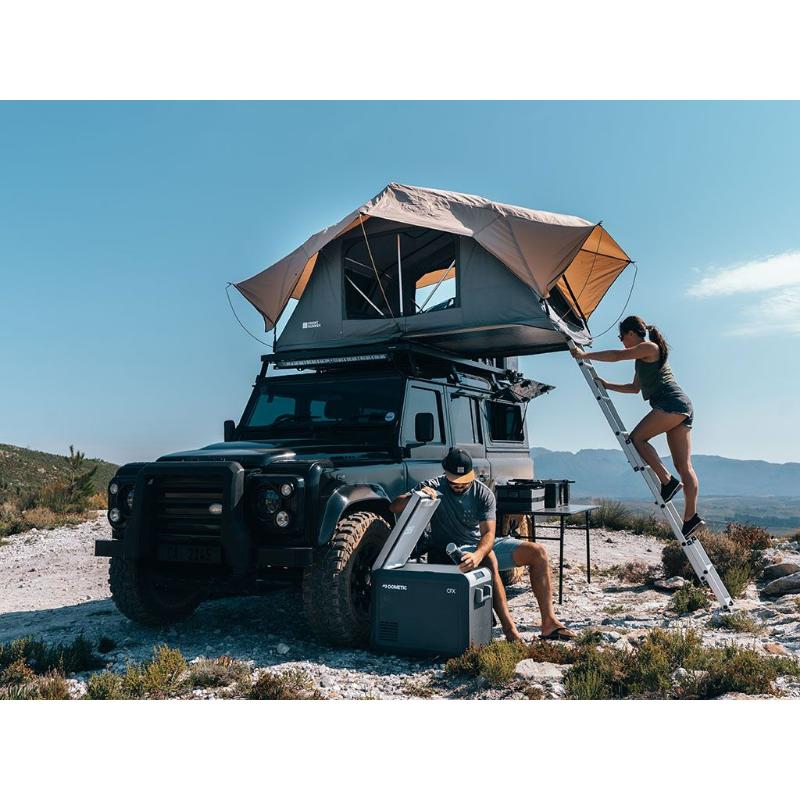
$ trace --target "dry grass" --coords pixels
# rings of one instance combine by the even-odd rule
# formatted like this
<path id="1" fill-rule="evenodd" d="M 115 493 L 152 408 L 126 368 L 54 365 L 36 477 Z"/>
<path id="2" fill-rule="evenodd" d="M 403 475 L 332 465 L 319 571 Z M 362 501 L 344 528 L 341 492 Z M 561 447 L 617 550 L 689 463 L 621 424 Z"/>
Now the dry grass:
<path id="1" fill-rule="evenodd" d="M 322 699 L 320 693 L 315 689 L 313 680 L 307 672 L 298 668 L 291 668 L 279 672 L 265 671 L 261 673 L 257 679 L 245 692 L 245 698 L 257 700 L 309 700 Z"/>
<path id="2" fill-rule="evenodd" d="M 709 623 L 712 627 L 721 628 L 738 632 L 757 634 L 766 630 L 767 626 L 755 619 L 744 611 L 739 610 L 732 613 L 721 614 L 717 617 L 713 618 Z"/>
<path id="3" fill-rule="evenodd" d="M 203 658 L 188 665 L 188 674 L 184 680 L 185 685 L 195 688 L 205 688 L 229 686 L 249 676 L 250 670 L 247 664 L 230 656 L 223 656 L 213 659 Z"/>
<path id="4" fill-rule="evenodd" d="M 491 686 L 505 686 L 513 679 L 516 664 L 527 656 L 527 649 L 525 644 L 496 640 L 481 648 L 471 648 L 466 651 L 462 655 L 447 661 L 445 665 L 445 673 L 450 676 L 481 677 Z"/>

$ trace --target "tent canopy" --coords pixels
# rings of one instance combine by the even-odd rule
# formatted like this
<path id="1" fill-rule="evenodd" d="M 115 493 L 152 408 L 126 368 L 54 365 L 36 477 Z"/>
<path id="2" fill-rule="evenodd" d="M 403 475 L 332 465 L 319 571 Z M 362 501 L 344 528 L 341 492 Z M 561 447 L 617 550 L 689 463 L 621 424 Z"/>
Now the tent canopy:
<path id="1" fill-rule="evenodd" d="M 266 330 L 272 329 L 291 298 L 300 301 L 290 323 L 305 303 L 314 305 L 312 297 L 302 300 L 307 291 L 324 280 L 318 273 L 332 242 L 337 244 L 339 265 L 327 267 L 333 273 L 347 257 L 355 269 L 376 270 L 373 233 L 390 230 L 428 230 L 453 234 L 458 240 L 473 239 L 491 258 L 481 258 L 478 252 L 459 246 L 459 252 L 471 253 L 471 271 L 489 271 L 504 286 L 501 290 L 474 275 L 465 284 L 466 268 L 459 273 L 459 285 L 493 295 L 503 291 L 507 299 L 520 290 L 539 305 L 528 309 L 532 316 L 546 317 L 530 324 L 561 334 L 558 340 L 563 343 L 566 336 L 583 343 L 590 340 L 585 324 L 613 282 L 630 262 L 629 257 L 602 226 L 580 218 L 500 204 L 477 196 L 392 183 L 374 198 L 343 218 L 340 222 L 315 234 L 296 250 L 263 271 L 234 285 L 263 316 Z M 382 302 L 369 298 L 358 283 L 357 273 L 319 287 L 317 294 L 355 292 L 382 316 L 397 316 L 386 296 L 381 277 L 377 279 Z M 495 304 L 495 319 L 490 320 L 485 312 L 479 324 L 462 313 L 458 319 L 460 333 L 476 334 L 478 328 L 509 328 L 502 312 L 506 305 L 501 301 Z M 429 286 L 433 289 L 452 275 L 447 258 L 435 268 L 413 278 L 417 290 Z M 360 236 L 366 244 L 356 258 L 346 256 L 340 242 Z M 556 298 L 579 324 L 565 324 L 565 314 L 550 307 Z M 435 326 L 440 334 L 449 326 L 451 334 L 456 331 L 451 322 L 443 325 L 441 316 Z M 494 265 L 503 265 L 514 285 L 501 277 Z M 401 254 L 399 233 L 397 259 L 407 260 L 406 251 Z M 520 352 L 521 343 L 509 345 Z M 426 328 L 419 324 L 416 328 L 423 334 Z M 379 310 L 386 300 L 385 314 Z M 339 336 L 349 337 L 340 330 Z"/>

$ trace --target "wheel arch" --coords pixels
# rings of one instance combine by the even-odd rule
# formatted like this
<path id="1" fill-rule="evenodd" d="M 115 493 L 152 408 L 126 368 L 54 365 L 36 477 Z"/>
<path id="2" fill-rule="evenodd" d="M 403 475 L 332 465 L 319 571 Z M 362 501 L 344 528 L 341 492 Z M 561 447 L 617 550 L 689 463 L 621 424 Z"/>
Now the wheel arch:
<path id="1" fill-rule="evenodd" d="M 358 511 L 370 511 L 384 518 L 390 527 L 394 527 L 394 515 L 388 510 L 391 500 L 381 486 L 377 484 L 356 484 L 339 487 L 327 500 L 317 535 L 317 540 L 316 544 L 321 546 L 329 543 L 336 527 L 342 517 L 347 513 Z"/>

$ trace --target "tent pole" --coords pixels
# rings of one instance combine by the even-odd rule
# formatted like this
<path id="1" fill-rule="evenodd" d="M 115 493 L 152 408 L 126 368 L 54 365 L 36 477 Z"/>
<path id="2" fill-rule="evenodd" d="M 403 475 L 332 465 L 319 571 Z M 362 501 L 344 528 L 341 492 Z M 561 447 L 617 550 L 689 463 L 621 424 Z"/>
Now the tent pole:
<path id="1" fill-rule="evenodd" d="M 349 276 L 345 275 L 346 280 L 350 283 L 357 292 L 379 313 L 381 317 L 385 317 L 385 315 L 370 299 L 352 280 Z"/>
<path id="2" fill-rule="evenodd" d="M 397 237 L 397 250 L 398 272 L 399 296 L 399 314 L 402 318 L 404 316 L 403 305 L 403 294 L 402 271 L 400 241 L 400 235 L 398 232 Z"/>

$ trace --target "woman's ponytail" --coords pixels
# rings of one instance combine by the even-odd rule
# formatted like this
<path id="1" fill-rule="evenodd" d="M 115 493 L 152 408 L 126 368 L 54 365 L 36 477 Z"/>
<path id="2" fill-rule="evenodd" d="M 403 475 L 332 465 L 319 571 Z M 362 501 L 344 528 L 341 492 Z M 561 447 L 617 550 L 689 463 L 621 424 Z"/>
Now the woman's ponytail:
<path id="1" fill-rule="evenodd" d="M 667 343 L 660 331 L 654 326 L 648 324 L 647 331 L 649 340 L 658 346 L 660 353 L 660 359 L 659 364 L 663 365 L 667 359 L 669 348 Z"/>

